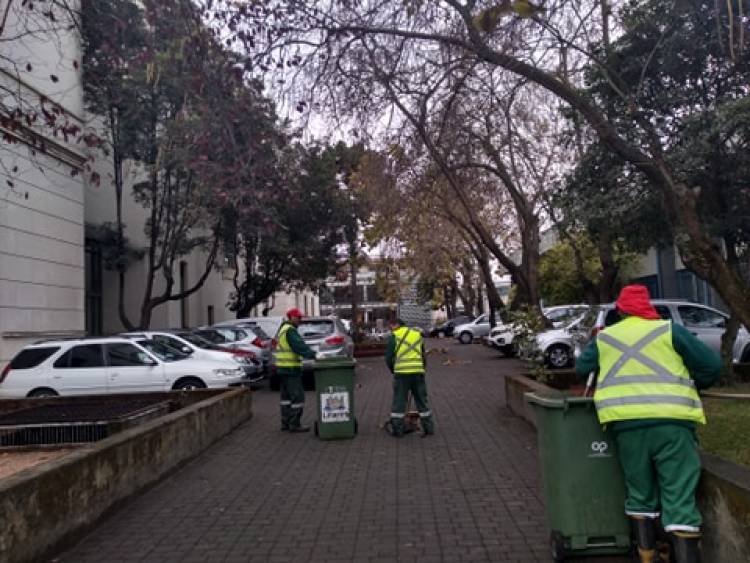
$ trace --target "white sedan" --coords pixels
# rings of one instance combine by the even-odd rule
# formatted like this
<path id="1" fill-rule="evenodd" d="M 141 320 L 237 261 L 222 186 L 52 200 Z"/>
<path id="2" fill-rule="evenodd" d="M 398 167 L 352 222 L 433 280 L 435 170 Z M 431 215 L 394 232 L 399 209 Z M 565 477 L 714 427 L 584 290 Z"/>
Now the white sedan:
<path id="1" fill-rule="evenodd" d="M 141 344 L 125 338 L 99 338 L 95 339 L 53 340 L 40 342 L 26 347 L 19 352 L 0 374 L 0 398 L 40 397 L 45 396 L 149 392 L 206 388 L 221 388 L 245 383 L 246 377 L 243 368 L 228 358 L 221 360 L 199 360 L 190 358 L 179 351 L 145 339 Z"/>

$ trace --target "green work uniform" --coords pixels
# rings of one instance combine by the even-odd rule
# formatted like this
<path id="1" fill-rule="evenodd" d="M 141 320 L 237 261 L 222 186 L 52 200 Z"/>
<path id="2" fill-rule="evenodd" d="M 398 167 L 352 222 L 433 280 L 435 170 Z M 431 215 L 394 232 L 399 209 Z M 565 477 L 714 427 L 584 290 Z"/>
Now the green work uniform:
<path id="1" fill-rule="evenodd" d="M 616 439 L 627 490 L 625 510 L 629 516 L 652 518 L 661 517 L 665 530 L 671 532 L 698 532 L 702 522 L 695 500 L 695 492 L 700 474 L 700 462 L 695 434 L 695 425 L 705 420 L 696 390 L 709 387 L 721 376 L 721 362 L 720 357 L 683 327 L 668 321 L 654 321 L 627 316 L 623 321 L 606 329 L 586 347 L 576 363 L 577 374 L 583 378 L 590 372 L 600 370 L 594 397 L 600 420 L 611 427 Z"/>
<path id="2" fill-rule="evenodd" d="M 304 406 L 305 395 L 302 380 L 302 358 L 311 359 L 315 357 L 315 353 L 303 340 L 294 326 L 290 323 L 284 322 L 277 333 L 277 346 L 274 353 L 276 369 L 280 379 L 280 393 L 281 425 L 283 430 L 299 428 Z"/>
<path id="3" fill-rule="evenodd" d="M 390 371 L 394 374 L 393 381 L 393 397 L 391 413 L 391 426 L 394 435 L 399 436 L 404 434 L 404 423 L 409 391 L 414 398 L 425 434 L 433 434 L 434 426 L 428 399 L 425 378 L 425 356 L 423 339 L 419 330 L 401 327 L 394 331 L 388 340 L 385 356 L 386 363 Z"/>

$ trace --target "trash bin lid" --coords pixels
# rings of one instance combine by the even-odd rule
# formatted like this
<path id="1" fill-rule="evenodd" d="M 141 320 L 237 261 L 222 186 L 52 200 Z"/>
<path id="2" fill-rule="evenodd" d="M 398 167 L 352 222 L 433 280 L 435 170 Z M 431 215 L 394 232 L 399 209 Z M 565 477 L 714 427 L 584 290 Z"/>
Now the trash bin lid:
<path id="1" fill-rule="evenodd" d="M 580 407 L 590 407 L 593 402 L 593 398 L 589 397 L 567 396 L 563 396 L 558 394 L 546 394 L 529 392 L 524 394 L 525 400 L 529 403 L 540 407 L 554 409 L 566 409 Z"/>
<path id="2" fill-rule="evenodd" d="M 338 358 L 334 357 L 332 358 L 327 358 L 319 359 L 315 360 L 315 368 L 317 369 L 321 368 L 325 369 L 330 368 L 352 368 L 356 366 L 356 360 L 351 359 L 347 358 Z"/>

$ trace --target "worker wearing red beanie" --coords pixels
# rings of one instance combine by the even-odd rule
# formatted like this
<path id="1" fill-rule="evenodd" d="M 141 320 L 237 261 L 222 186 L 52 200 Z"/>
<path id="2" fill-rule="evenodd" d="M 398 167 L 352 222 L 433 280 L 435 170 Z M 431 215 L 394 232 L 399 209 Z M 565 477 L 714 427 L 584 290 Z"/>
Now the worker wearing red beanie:
<path id="1" fill-rule="evenodd" d="M 711 386 L 721 375 L 721 362 L 718 356 L 682 326 L 661 318 L 651 303 L 647 288 L 640 285 L 630 285 L 623 288 L 616 302 L 617 309 L 625 317 L 621 321 L 604 329 L 586 348 L 576 362 L 576 370 L 583 378 L 593 371 L 599 370 L 594 400 L 601 425 L 610 425 L 616 440 L 627 489 L 626 512 L 633 521 L 641 562 L 655 562 L 655 520 L 660 517 L 665 530 L 671 533 L 676 563 L 695 563 L 699 561 L 699 542 L 702 520 L 696 504 L 695 493 L 700 475 L 700 464 L 695 433 L 696 424 L 705 423 L 705 417 L 697 389 Z"/>

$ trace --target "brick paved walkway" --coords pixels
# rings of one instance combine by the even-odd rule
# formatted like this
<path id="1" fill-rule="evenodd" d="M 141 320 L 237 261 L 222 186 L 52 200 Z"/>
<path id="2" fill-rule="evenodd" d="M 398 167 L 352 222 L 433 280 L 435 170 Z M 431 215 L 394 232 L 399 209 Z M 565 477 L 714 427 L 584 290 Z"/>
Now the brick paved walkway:
<path id="1" fill-rule="evenodd" d="M 291 435 L 278 431 L 278 395 L 265 389 L 256 393 L 254 418 L 163 482 L 132 501 L 59 559 L 65 563 L 146 561 L 150 562 L 349 561 L 550 561 L 533 430 L 502 408 L 502 375 L 517 369 L 516 363 L 480 346 L 462 346 L 446 341 L 447 354 L 430 355 L 428 388 L 436 421 L 436 436 L 424 440 L 413 434 L 396 441 L 378 427 L 390 412 L 390 377 L 381 359 L 361 360 L 357 372 L 356 408 L 360 431 L 356 440 L 321 442 L 312 435 Z M 308 391 L 304 421 L 312 424 L 314 395 Z"/>

